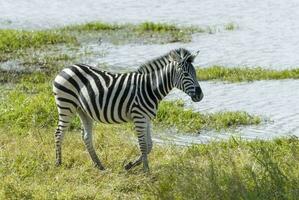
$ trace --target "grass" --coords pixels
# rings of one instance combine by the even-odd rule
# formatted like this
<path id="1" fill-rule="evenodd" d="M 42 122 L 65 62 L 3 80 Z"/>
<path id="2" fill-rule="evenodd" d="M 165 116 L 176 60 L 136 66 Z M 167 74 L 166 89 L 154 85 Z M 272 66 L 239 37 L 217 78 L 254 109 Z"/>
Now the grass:
<path id="1" fill-rule="evenodd" d="M 123 27 L 123 26 L 115 24 L 111 24 L 102 22 L 87 22 L 89 23 L 74 25 L 67 26 L 61 29 L 71 31 L 102 31 L 113 30 L 111 31 L 122 29 Z"/>
<path id="2" fill-rule="evenodd" d="M 15 51 L 24 49 L 29 48 L 39 48 L 44 46 L 47 45 L 59 44 L 64 43 L 76 43 L 76 38 L 72 36 L 52 31 L 48 31 L 44 30 L 42 31 L 35 31 L 13 30 L 0 30 L 0 53 L 10 53 Z"/>
<path id="3" fill-rule="evenodd" d="M 54 132 L 57 121 L 57 114 L 51 88 L 51 79 L 60 62 L 64 63 L 74 59 L 67 54 L 49 56 L 47 51 L 47 56 L 32 55 L 22 61 L 24 66 L 32 67 L 36 65 L 49 69 L 30 73 L 0 71 L 0 81 L 19 82 L 13 87 L 0 93 L 0 199 L 296 199 L 299 194 L 299 141 L 297 137 L 264 141 L 244 141 L 232 138 L 228 141 L 182 147 L 170 145 L 155 145 L 153 151 L 149 157 L 151 173 L 145 175 L 139 167 L 128 172 L 123 169 L 124 164 L 134 159 L 139 153 L 134 134 L 130 125 L 112 125 L 96 124 L 94 140 L 96 150 L 108 170 L 103 173 L 92 167 L 90 159 L 82 142 L 79 129 L 80 125 L 77 118 L 72 122 L 71 130 L 66 134 L 63 149 L 63 164 L 60 168 L 54 167 Z M 223 130 L 240 126 L 260 123 L 261 119 L 243 112 L 224 112 L 205 115 L 184 109 L 182 102 L 161 102 L 157 118 L 154 122 L 156 126 L 164 128 L 174 126 L 184 132 L 195 132 L 204 129 Z M 0 61 L 7 60 L 6 54 L 13 54 L 17 51 L 23 50 L 30 54 L 32 48 L 42 48 L 46 52 L 45 47 L 63 43 L 67 44 L 75 42 L 76 37 L 68 34 L 69 32 L 0 30 L 0 56 Z M 245 81 L 282 78 L 298 78 L 298 70 L 271 71 L 262 68 L 231 71 L 215 67 L 215 69 L 199 69 L 198 76 L 206 80 L 239 81 Z M 155 34 L 177 32 L 172 26 L 153 25 L 149 23 L 139 27 L 139 34 Z M 119 31 L 119 27 L 108 26 L 98 23 L 90 24 L 85 27 L 81 27 L 81 31 Z"/>
<path id="4" fill-rule="evenodd" d="M 17 59 L 27 54 L 35 54 L 29 49 L 41 49 L 45 48 L 47 53 L 52 50 L 46 47 L 54 47 L 60 44 L 64 44 L 70 46 L 92 42 L 96 43 L 100 42 L 107 42 L 115 44 L 138 43 L 158 43 L 181 42 L 189 42 L 192 38 L 192 33 L 197 32 L 201 32 L 204 30 L 196 27 L 178 27 L 172 24 L 147 22 L 136 24 L 112 24 L 96 21 L 98 22 L 90 22 L 83 24 L 72 25 L 60 28 L 44 30 L 37 30 L 33 31 L 23 30 L 1 29 L 0 32 L 0 62 L 4 62 L 13 59 Z"/>
<path id="5" fill-rule="evenodd" d="M 167 127 L 175 126 L 177 128 L 181 131 L 186 132 L 200 132 L 200 130 L 217 130 L 217 131 L 230 128 L 235 128 L 238 126 L 252 125 L 256 125 L 261 123 L 261 118 L 257 116 L 252 116 L 245 112 L 241 111 L 234 111 L 218 112 L 210 114 L 202 114 L 198 112 L 195 112 L 189 109 L 184 109 L 183 105 L 180 101 L 174 102 L 164 101 L 159 105 L 159 109 L 155 121 L 159 126 L 159 123 Z"/>
<path id="6" fill-rule="evenodd" d="M 4 70 L 0 69 L 0 83 L 14 83 L 12 84 L 19 82 L 23 77 L 30 76 L 35 76 L 36 73 L 29 72 L 25 72 L 12 70 Z"/>
<path id="7" fill-rule="evenodd" d="M 72 25 L 64 27 L 63 30 L 80 31 L 106 31 L 108 30 L 112 31 L 129 28 L 133 28 L 133 31 L 138 31 L 145 32 L 149 31 L 156 32 L 179 31 L 182 30 L 173 24 L 161 23 L 148 22 L 144 22 L 139 24 L 113 24 L 96 21 L 94 22 L 89 22 L 84 24 Z"/>
<path id="8" fill-rule="evenodd" d="M 298 159 L 299 148 L 298 138 L 285 140 L 244 142 L 233 139 L 227 142 L 213 143 L 206 145 L 195 145 L 182 151 L 184 153 L 179 153 L 175 160 L 169 162 L 162 167 L 157 183 L 153 186 L 156 198 L 161 199 L 296 199 L 299 191 L 299 176 Z M 295 160 L 289 161 L 290 157 Z"/>
<path id="9" fill-rule="evenodd" d="M 96 127 L 94 141 L 96 150 L 107 169 L 106 172 L 100 172 L 92 166 L 91 161 L 86 151 L 78 131 L 72 131 L 66 134 L 63 147 L 63 164 L 58 168 L 54 166 L 54 145 L 53 134 L 55 128 L 41 128 L 33 127 L 22 135 L 17 135 L 1 126 L 0 131 L 0 199 L 7 199 L 296 199 L 299 193 L 299 171 L 298 167 L 299 143 L 298 138 L 279 139 L 271 141 L 257 141 L 249 142 L 233 139 L 226 142 L 215 142 L 187 147 L 183 147 L 163 145 L 155 145 L 153 150 L 149 157 L 151 173 L 143 174 L 141 167 L 137 167 L 131 171 L 127 172 L 123 169 L 123 165 L 133 159 L 139 154 L 137 144 L 130 141 L 131 132 L 115 125 L 101 125 Z"/>
<path id="10" fill-rule="evenodd" d="M 243 67 L 245 68 L 238 67 L 232 68 L 228 68 L 220 66 L 214 66 L 206 68 L 201 68 L 197 69 L 197 78 L 202 81 L 209 80 L 225 81 L 232 82 L 252 81 L 259 80 L 269 80 L 290 79 L 299 79 L 299 68 L 294 69 L 278 70 L 265 69 L 260 67 L 253 68 Z"/>
<path id="11" fill-rule="evenodd" d="M 68 54 L 64 53 L 55 53 L 53 54 L 40 54 L 29 56 L 24 56 L 22 59 L 22 66 L 23 66 L 27 69 L 34 71 L 41 71 L 48 74 L 49 75 L 57 74 L 61 69 L 61 68 L 72 64 L 76 62 L 75 61 L 76 58 L 73 54 L 72 56 Z"/>
<path id="12" fill-rule="evenodd" d="M 236 24 L 231 22 L 232 23 L 229 23 L 224 26 L 225 30 L 232 31 L 237 29 L 238 27 Z"/>
<path id="13" fill-rule="evenodd" d="M 180 28 L 179 28 L 173 24 L 161 23 L 145 22 L 138 25 L 137 25 L 136 29 L 139 31 L 148 31 L 159 32 L 176 31 L 180 31 Z"/>
<path id="14" fill-rule="evenodd" d="M 62 28 L 62 30 L 79 31 L 115 31 L 119 30 L 130 29 L 131 31 L 146 32 L 156 32 L 160 33 L 165 32 L 175 32 L 179 31 L 184 32 L 182 31 L 189 32 L 195 32 L 197 31 L 201 33 L 202 29 L 195 27 L 179 27 L 174 24 L 163 23 L 145 22 L 137 24 L 129 24 L 131 23 L 123 24 L 113 24 L 102 22 L 96 21 L 94 22 L 89 22 L 84 24 L 80 24 L 67 26 Z"/>
<path id="15" fill-rule="evenodd" d="M 0 83 L 19 83 L 20 81 L 29 77 L 34 78 L 43 76 L 44 80 L 48 79 L 58 72 L 62 67 L 67 66 L 75 62 L 76 57 L 63 53 L 45 54 L 41 52 L 37 51 L 31 54 L 29 50 L 28 52 L 21 55 L 19 55 L 19 62 L 16 63 L 16 65 L 19 65 L 19 69 L 17 68 L 13 70 L 5 69 L 0 69 Z"/>
<path id="16" fill-rule="evenodd" d="M 203 28 L 192 26 L 186 27 L 180 26 L 180 27 L 174 24 L 147 22 L 136 24 L 125 23 L 127 24 L 113 24 L 101 22 L 96 21 L 83 24 L 72 25 L 65 27 L 59 30 L 77 32 L 85 34 L 87 33 L 91 34 L 95 32 L 98 40 L 99 36 L 102 40 L 111 42 L 115 44 L 129 43 L 134 42 L 141 43 L 159 43 L 182 42 L 187 42 L 191 41 L 191 37 L 193 33 L 200 32 L 206 32 Z"/>

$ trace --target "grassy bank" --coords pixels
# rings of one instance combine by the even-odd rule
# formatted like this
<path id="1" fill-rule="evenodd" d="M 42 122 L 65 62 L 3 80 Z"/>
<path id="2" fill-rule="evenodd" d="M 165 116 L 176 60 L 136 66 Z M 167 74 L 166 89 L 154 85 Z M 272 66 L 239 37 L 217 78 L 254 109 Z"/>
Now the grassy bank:
<path id="1" fill-rule="evenodd" d="M 0 128 L 0 199 L 7 199 L 296 199 L 299 192 L 299 172 L 298 168 L 299 158 L 299 142 L 297 138 L 283 139 L 271 141 L 262 141 L 246 142 L 233 139 L 227 142 L 216 142 L 188 147 L 180 147 L 155 144 L 154 148 L 149 157 L 151 174 L 144 174 L 140 166 L 127 173 L 123 168 L 124 164 L 132 160 L 139 154 L 137 144 L 128 139 L 132 134 L 130 130 L 114 125 L 101 125 L 96 127 L 94 139 L 95 147 L 107 169 L 105 173 L 93 168 L 78 131 L 67 133 L 65 137 L 63 149 L 63 165 L 58 168 L 54 166 L 54 146 L 53 133 L 55 128 L 33 128 L 21 135 L 12 134 L 11 129 Z"/>
<path id="2" fill-rule="evenodd" d="M 38 48 L 42 47 L 46 45 L 51 45 L 63 43 L 76 43 L 76 38 L 72 36 L 66 35 L 68 34 L 63 34 L 53 31 L 48 30 L 40 31 L 35 31 L 13 30 L 0 30 L 0 53 L 10 53 L 17 50 L 20 50 L 28 48 Z"/>
<path id="3" fill-rule="evenodd" d="M 167 32 L 188 32 L 192 33 L 197 32 L 204 32 L 204 29 L 194 26 L 185 27 L 183 26 L 178 26 L 174 24 L 163 23 L 145 22 L 137 24 L 132 24 L 128 23 L 124 24 L 115 24 L 100 22 L 94 21 L 96 22 L 89 22 L 84 24 L 80 24 L 67 26 L 62 28 L 62 30 L 73 31 L 108 31 L 106 30 L 113 31 L 131 29 L 131 31 L 136 31 L 144 33 L 147 32 L 156 32 L 160 33 Z"/>
<path id="4" fill-rule="evenodd" d="M 64 45 L 69 45 L 71 46 L 78 45 L 78 41 L 76 37 L 69 34 L 58 31 L 50 30 L 31 31 L 19 30 L 0 30 L 0 62 L 4 62 L 10 60 L 16 59 L 25 60 L 30 60 L 33 56 L 38 54 L 41 52 L 46 52 L 48 53 L 55 50 L 55 46 L 63 44 Z"/>
<path id="5" fill-rule="evenodd" d="M 219 66 L 213 66 L 211 67 L 205 68 L 201 68 L 197 69 L 197 78 L 204 81 L 207 80 L 215 80 L 219 81 L 238 82 L 246 81 L 265 80 L 269 80 L 290 79 L 299 79 L 299 68 L 294 69 L 278 70 L 265 69 L 260 67 L 253 68 L 243 67 L 237 67 L 231 68 Z"/>
<path id="6" fill-rule="evenodd" d="M 91 40 L 95 35 L 97 39 L 101 38 L 101 40 L 106 42 L 110 42 L 114 44 L 137 43 L 160 43 L 183 42 L 190 42 L 192 38 L 192 33 L 205 32 L 205 29 L 199 27 L 191 26 L 178 26 L 174 24 L 147 22 L 136 24 L 125 23 L 127 24 L 113 24 L 101 22 L 96 21 L 83 24 L 72 25 L 61 28 L 60 30 L 67 32 L 76 33 L 80 33 L 79 36 L 87 37 L 86 36 L 87 33 Z"/>
<path id="7" fill-rule="evenodd" d="M 158 125 L 161 124 L 165 127 L 169 127 L 174 126 L 180 130 L 184 132 L 198 132 L 201 130 L 217 130 L 217 131 L 230 128 L 235 128 L 238 126 L 253 125 L 257 125 L 261 123 L 261 118 L 257 116 L 252 116 L 245 112 L 241 111 L 234 111 L 218 112 L 210 114 L 202 114 L 198 112 L 195 112 L 189 109 L 185 109 L 180 101 L 172 102 L 164 101 L 159 105 L 159 109 L 155 121 Z"/>

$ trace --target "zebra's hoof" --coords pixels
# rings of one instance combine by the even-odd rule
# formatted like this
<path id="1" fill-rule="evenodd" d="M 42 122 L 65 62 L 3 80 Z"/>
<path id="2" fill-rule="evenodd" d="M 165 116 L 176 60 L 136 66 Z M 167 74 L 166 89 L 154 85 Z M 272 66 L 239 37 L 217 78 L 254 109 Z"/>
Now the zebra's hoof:
<path id="1" fill-rule="evenodd" d="M 150 172 L 149 167 L 144 167 L 143 170 L 144 173 L 149 173 Z"/>
<path id="2" fill-rule="evenodd" d="M 101 165 L 95 165 L 95 167 L 102 171 L 106 170 L 104 169 L 106 168 Z"/>
<path id="3" fill-rule="evenodd" d="M 129 163 L 125 165 L 125 170 L 127 170 L 127 171 L 131 169 L 133 167 L 133 163 L 131 162 L 129 162 Z"/>
<path id="4" fill-rule="evenodd" d="M 61 166 L 61 161 L 56 161 L 55 164 L 56 168 L 57 167 Z"/>

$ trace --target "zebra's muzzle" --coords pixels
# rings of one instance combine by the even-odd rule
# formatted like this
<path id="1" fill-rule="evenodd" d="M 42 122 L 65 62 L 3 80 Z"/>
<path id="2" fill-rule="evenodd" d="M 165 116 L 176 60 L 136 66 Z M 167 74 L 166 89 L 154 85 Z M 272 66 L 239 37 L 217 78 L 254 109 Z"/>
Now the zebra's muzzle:
<path id="1" fill-rule="evenodd" d="M 201 95 L 197 95 L 191 96 L 192 101 L 195 102 L 200 102 L 203 98 L 203 93 L 199 94 Z"/>
<path id="2" fill-rule="evenodd" d="M 196 87 L 195 90 L 195 92 L 194 93 L 190 95 L 192 100 L 192 101 L 197 102 L 201 101 L 203 99 L 203 95 L 204 96 L 202 91 L 200 87 Z"/>

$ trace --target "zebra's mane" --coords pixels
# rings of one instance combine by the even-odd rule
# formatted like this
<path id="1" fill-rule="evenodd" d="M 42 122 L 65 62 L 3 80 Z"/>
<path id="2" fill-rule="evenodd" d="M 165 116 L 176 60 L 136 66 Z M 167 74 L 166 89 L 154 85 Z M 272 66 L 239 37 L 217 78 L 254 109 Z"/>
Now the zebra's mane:
<path id="1" fill-rule="evenodd" d="M 183 48 L 179 48 L 171 51 L 164 55 L 148 61 L 140 66 L 137 70 L 140 73 L 150 73 L 156 69 L 154 68 L 161 67 L 157 70 L 160 70 L 164 67 L 161 65 L 156 65 L 156 63 L 160 61 L 160 63 L 165 63 L 165 60 L 168 60 L 170 63 L 171 58 L 176 59 L 179 57 L 179 59 L 183 60 L 184 58 L 191 57 L 191 53 L 187 50 Z M 152 65 L 154 65 L 157 67 L 152 67 Z M 177 58 L 172 58 L 175 57 Z M 178 59 L 177 61 L 179 61 Z"/>

